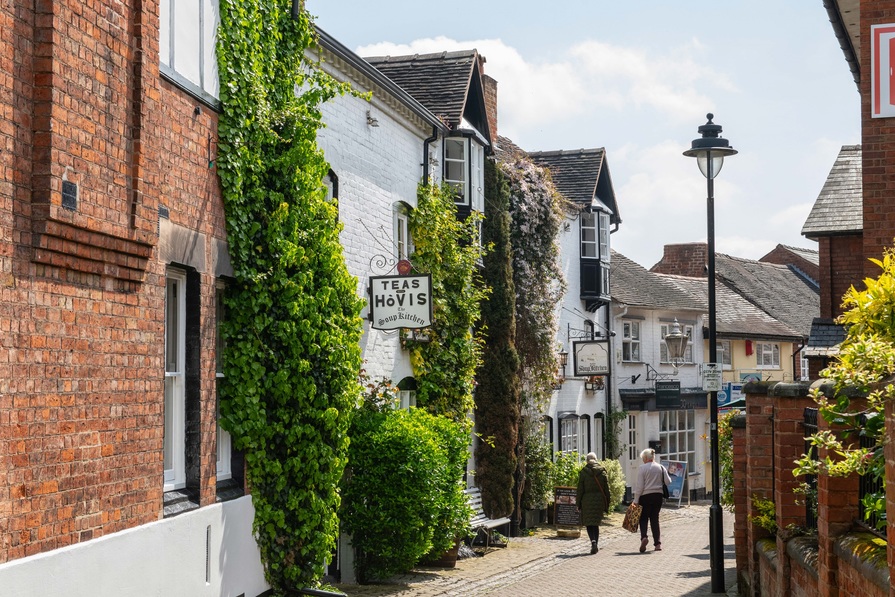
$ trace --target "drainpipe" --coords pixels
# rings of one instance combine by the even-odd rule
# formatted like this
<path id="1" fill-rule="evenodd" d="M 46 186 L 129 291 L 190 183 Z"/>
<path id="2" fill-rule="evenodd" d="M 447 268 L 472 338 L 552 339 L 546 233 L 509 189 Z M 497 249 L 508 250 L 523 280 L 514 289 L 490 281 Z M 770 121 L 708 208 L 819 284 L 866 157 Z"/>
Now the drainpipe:
<path id="1" fill-rule="evenodd" d="M 437 127 L 433 126 L 433 132 L 432 136 L 424 140 L 423 155 L 423 185 L 429 185 L 429 145 L 438 138 L 438 132 Z"/>
<path id="2" fill-rule="evenodd" d="M 616 429 L 612 422 L 613 400 L 612 386 L 614 354 L 614 348 L 612 340 L 611 321 L 611 300 L 606 306 L 605 324 L 604 331 L 607 335 L 607 341 L 609 357 L 608 362 L 608 373 L 606 377 L 605 389 L 606 399 L 606 421 L 604 422 L 603 445 L 603 454 L 605 459 L 607 456 L 606 451 L 607 447 L 606 432 L 606 423 L 609 423 L 608 429 L 610 433 L 615 433 Z"/>

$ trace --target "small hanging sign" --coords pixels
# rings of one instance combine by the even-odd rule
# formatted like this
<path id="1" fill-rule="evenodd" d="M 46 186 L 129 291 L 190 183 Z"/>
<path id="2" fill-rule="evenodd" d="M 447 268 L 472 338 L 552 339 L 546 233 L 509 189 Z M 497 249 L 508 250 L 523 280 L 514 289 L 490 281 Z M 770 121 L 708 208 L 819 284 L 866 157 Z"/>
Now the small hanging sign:
<path id="1" fill-rule="evenodd" d="M 432 325 L 431 274 L 408 276 L 371 276 L 369 289 L 370 299 L 370 319 L 372 329 L 389 330 L 401 328 L 422 329 Z"/>

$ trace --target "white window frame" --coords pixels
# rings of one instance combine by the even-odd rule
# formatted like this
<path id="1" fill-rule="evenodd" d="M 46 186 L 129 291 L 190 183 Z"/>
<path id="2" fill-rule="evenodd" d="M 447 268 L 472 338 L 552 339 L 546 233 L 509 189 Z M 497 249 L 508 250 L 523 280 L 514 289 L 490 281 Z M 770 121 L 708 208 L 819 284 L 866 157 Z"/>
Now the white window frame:
<path id="1" fill-rule="evenodd" d="M 464 137 L 446 137 L 444 141 L 444 181 L 453 187 L 457 193 L 455 202 L 469 206 L 469 166 L 468 159 L 469 139 Z M 459 148 L 459 155 L 452 150 L 452 148 Z"/>
<path id="2" fill-rule="evenodd" d="M 622 320 L 622 362 L 642 362 L 641 345 L 641 322 L 637 320 Z"/>
<path id="3" fill-rule="evenodd" d="M 809 381 L 809 362 L 804 350 L 800 352 L 800 381 Z"/>
<path id="4" fill-rule="evenodd" d="M 565 454 L 578 451 L 578 443 L 580 432 L 580 419 L 576 417 L 567 417 L 560 420 L 560 451 Z"/>
<path id="5" fill-rule="evenodd" d="M 412 390 L 400 390 L 397 392 L 398 404 L 398 409 L 406 410 L 416 406 L 416 391 Z"/>
<path id="6" fill-rule="evenodd" d="M 665 337 L 670 331 L 673 324 L 669 324 L 665 323 L 660 326 L 660 363 L 670 364 L 667 346 L 664 341 Z M 693 325 L 681 325 L 682 332 L 687 335 L 688 341 L 683 358 L 683 363 L 688 364 L 693 364 L 692 348 L 693 330 Z"/>
<path id="7" fill-rule="evenodd" d="M 217 426 L 216 433 L 217 440 L 216 445 L 216 477 L 218 481 L 224 481 L 232 478 L 232 439 L 230 434 L 220 426 L 220 385 L 224 377 L 222 362 L 222 354 L 224 345 L 221 333 L 221 327 L 226 315 L 223 299 L 225 288 L 224 282 L 218 281 L 215 287 L 215 326 L 216 334 L 215 351 L 216 373 L 216 390 L 217 394 L 216 417 Z"/>
<path id="8" fill-rule="evenodd" d="M 717 349 L 716 362 L 720 364 L 723 370 L 728 370 L 732 369 L 732 344 L 730 340 L 717 340 Z"/>
<path id="9" fill-rule="evenodd" d="M 585 211 L 580 214 L 580 256 L 584 258 L 595 259 L 599 258 L 599 218 L 597 213 Z"/>
<path id="10" fill-rule="evenodd" d="M 660 426 L 659 434 L 664 460 L 688 462 L 688 472 L 696 472 L 696 447 L 699 440 L 696 433 L 696 418 L 694 410 L 668 410 L 659 412 Z"/>
<path id="11" fill-rule="evenodd" d="M 484 147 L 472 138 L 463 136 L 444 138 L 444 171 L 443 180 L 452 186 L 457 192 L 455 203 L 469 206 L 471 210 L 485 214 L 484 195 Z M 455 153 L 452 149 L 459 149 Z"/>
<path id="12" fill-rule="evenodd" d="M 395 206 L 394 228 L 395 247 L 396 251 L 395 255 L 397 260 L 408 259 L 413 250 L 412 240 L 410 236 L 409 225 L 409 208 L 405 205 L 400 203 Z"/>
<path id="13" fill-rule="evenodd" d="M 220 21 L 219 0 L 160 0 L 159 9 L 159 50 L 160 72 L 175 83 L 195 95 L 215 105 L 219 98 L 219 88 L 218 69 L 216 59 L 216 36 Z"/>
<path id="14" fill-rule="evenodd" d="M 170 269 L 166 276 L 165 311 L 165 358 L 164 445 L 163 453 L 164 465 L 164 492 L 186 487 L 185 456 L 185 379 L 186 301 L 186 271 Z"/>
<path id="15" fill-rule="evenodd" d="M 639 453 L 637 447 L 637 415 L 629 414 L 628 417 L 628 458 L 630 462 L 636 462 L 639 458 Z"/>
<path id="16" fill-rule="evenodd" d="M 778 343 L 766 342 L 755 342 L 756 366 L 759 369 L 780 369 L 780 347 Z"/>
<path id="17" fill-rule="evenodd" d="M 598 220 L 599 226 L 598 234 L 599 242 L 599 250 L 600 260 L 604 263 L 609 264 L 611 252 L 610 251 L 610 215 L 604 212 L 600 212 Z"/>

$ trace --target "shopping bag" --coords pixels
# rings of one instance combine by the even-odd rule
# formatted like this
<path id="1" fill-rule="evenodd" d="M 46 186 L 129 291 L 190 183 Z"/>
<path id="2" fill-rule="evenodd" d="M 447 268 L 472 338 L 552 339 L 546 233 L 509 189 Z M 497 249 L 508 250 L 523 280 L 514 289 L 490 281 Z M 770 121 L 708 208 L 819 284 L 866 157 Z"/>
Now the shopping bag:
<path id="1" fill-rule="evenodd" d="M 642 511 L 642 507 L 640 505 L 632 503 L 628 507 L 626 511 L 623 523 L 623 527 L 630 532 L 634 533 L 639 531 L 639 522 Z"/>

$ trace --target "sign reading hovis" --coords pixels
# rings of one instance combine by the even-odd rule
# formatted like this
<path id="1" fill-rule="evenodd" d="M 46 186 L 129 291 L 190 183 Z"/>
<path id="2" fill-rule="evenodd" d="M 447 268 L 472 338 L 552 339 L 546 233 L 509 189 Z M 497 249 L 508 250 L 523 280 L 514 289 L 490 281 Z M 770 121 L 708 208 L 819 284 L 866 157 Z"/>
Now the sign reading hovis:
<path id="1" fill-rule="evenodd" d="M 402 328 L 417 329 L 429 327 L 432 322 L 431 276 L 427 274 L 410 276 L 370 276 L 370 317 L 372 329 L 389 330 Z"/>

